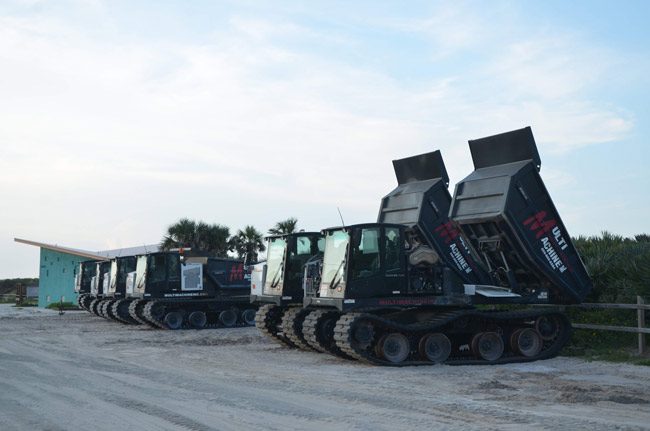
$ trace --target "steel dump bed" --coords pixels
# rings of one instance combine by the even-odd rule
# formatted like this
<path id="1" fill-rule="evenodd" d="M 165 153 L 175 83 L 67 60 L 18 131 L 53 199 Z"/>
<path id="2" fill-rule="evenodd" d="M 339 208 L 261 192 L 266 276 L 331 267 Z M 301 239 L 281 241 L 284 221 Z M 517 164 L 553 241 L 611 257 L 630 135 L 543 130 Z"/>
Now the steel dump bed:
<path id="1" fill-rule="evenodd" d="M 486 283 L 488 279 L 487 273 L 480 267 L 477 257 L 472 254 L 460 232 L 450 220 L 448 216 L 451 202 L 451 196 L 448 191 L 449 178 L 440 151 L 436 151 L 395 161 L 392 162 L 399 185 L 382 199 L 378 219 L 378 223 L 391 223 L 404 225 L 416 232 L 424 243 L 435 250 L 444 262 L 451 268 L 467 283 Z"/>
<path id="2" fill-rule="evenodd" d="M 593 286 L 586 270 L 539 174 L 541 162 L 531 129 L 527 128 L 475 140 L 469 141 L 475 171 L 457 184 L 449 213 L 450 218 L 460 226 L 466 237 L 481 256 L 495 282 L 522 294 L 536 294 L 540 299 L 547 295 L 550 303 L 571 303 L 582 302 Z"/>

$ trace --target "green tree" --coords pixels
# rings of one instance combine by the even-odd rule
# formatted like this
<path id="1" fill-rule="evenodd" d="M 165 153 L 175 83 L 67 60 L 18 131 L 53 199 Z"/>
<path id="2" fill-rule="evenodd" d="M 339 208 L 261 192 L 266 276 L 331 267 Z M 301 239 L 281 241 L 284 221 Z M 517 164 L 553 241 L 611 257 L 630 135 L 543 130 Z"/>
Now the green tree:
<path id="1" fill-rule="evenodd" d="M 258 261 L 258 253 L 265 250 L 264 241 L 262 233 L 258 231 L 255 227 L 248 225 L 243 230 L 239 230 L 230 240 L 231 247 L 237 254 L 239 258 L 245 258 L 245 263 L 247 264 Z"/>
<path id="2" fill-rule="evenodd" d="M 650 244 L 645 233 L 638 235 L 634 238 L 627 238 L 604 231 L 600 236 L 582 237 L 573 240 L 590 274 L 594 287 L 588 299 L 589 302 L 635 302 L 637 295 L 646 296 L 650 295 Z"/>
<path id="3" fill-rule="evenodd" d="M 273 228 L 269 229 L 268 233 L 272 235 L 277 235 L 288 234 L 296 232 L 297 228 L 297 224 L 298 222 L 297 218 L 292 217 L 285 220 L 277 222 Z"/>
<path id="4" fill-rule="evenodd" d="M 228 227 L 217 224 L 210 224 L 200 221 L 197 222 L 186 218 L 182 218 L 177 222 L 169 226 L 166 234 L 163 238 L 160 245 L 162 250 L 168 250 L 181 247 L 192 248 L 193 251 L 205 252 L 211 255 L 219 257 L 227 257 L 227 254 L 231 249 L 229 241 L 230 231 Z"/>

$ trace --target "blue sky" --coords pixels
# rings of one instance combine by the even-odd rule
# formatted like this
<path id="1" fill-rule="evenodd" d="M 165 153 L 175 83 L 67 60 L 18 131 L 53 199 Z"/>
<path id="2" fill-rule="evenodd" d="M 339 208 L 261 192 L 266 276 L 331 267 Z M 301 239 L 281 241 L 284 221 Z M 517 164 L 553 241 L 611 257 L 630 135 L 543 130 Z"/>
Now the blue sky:
<path id="1" fill-rule="evenodd" d="M 296 215 L 302 228 L 317 229 L 338 224 L 337 205 L 348 223 L 374 221 L 380 198 L 395 185 L 390 160 L 441 148 L 453 184 L 472 172 L 467 140 L 531 125 L 542 157 L 542 175 L 571 235 L 591 235 L 607 230 L 626 235 L 649 231 L 650 198 L 648 99 L 650 5 L 646 2 L 369 2 L 65 1 L 0 1 L 0 200 L 11 204 L 0 215 L 0 277 L 35 275 L 38 270 L 36 249 L 13 243 L 13 236 L 95 250 L 157 242 L 168 224 L 183 216 L 226 224 L 234 231 L 250 223 L 265 231 L 277 220 Z"/>

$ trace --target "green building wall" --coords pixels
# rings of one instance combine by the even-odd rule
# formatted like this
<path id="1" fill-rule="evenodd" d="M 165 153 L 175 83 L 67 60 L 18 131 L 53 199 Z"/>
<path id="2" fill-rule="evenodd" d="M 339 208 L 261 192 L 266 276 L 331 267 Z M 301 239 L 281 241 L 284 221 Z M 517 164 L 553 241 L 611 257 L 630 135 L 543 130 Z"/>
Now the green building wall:
<path id="1" fill-rule="evenodd" d="M 89 259 L 73 255 L 41 248 L 40 253 L 39 292 L 39 296 L 38 307 L 45 307 L 49 304 L 59 302 L 62 298 L 64 302 L 76 302 L 77 296 L 74 290 L 74 280 L 79 262 Z"/>

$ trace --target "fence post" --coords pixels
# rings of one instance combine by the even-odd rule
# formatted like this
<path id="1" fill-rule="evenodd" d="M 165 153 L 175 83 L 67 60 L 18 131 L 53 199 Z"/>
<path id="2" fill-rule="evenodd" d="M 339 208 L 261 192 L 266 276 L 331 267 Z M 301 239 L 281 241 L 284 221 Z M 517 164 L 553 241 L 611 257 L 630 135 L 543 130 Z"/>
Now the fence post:
<path id="1" fill-rule="evenodd" d="M 639 355 L 643 355 L 646 350 L 646 341 L 644 333 L 638 333 L 638 343 Z M 638 328 L 641 329 L 645 327 L 645 310 L 639 308 L 637 311 L 638 321 Z M 641 296 L 637 296 L 637 305 L 641 305 L 645 303 L 643 298 Z"/>

